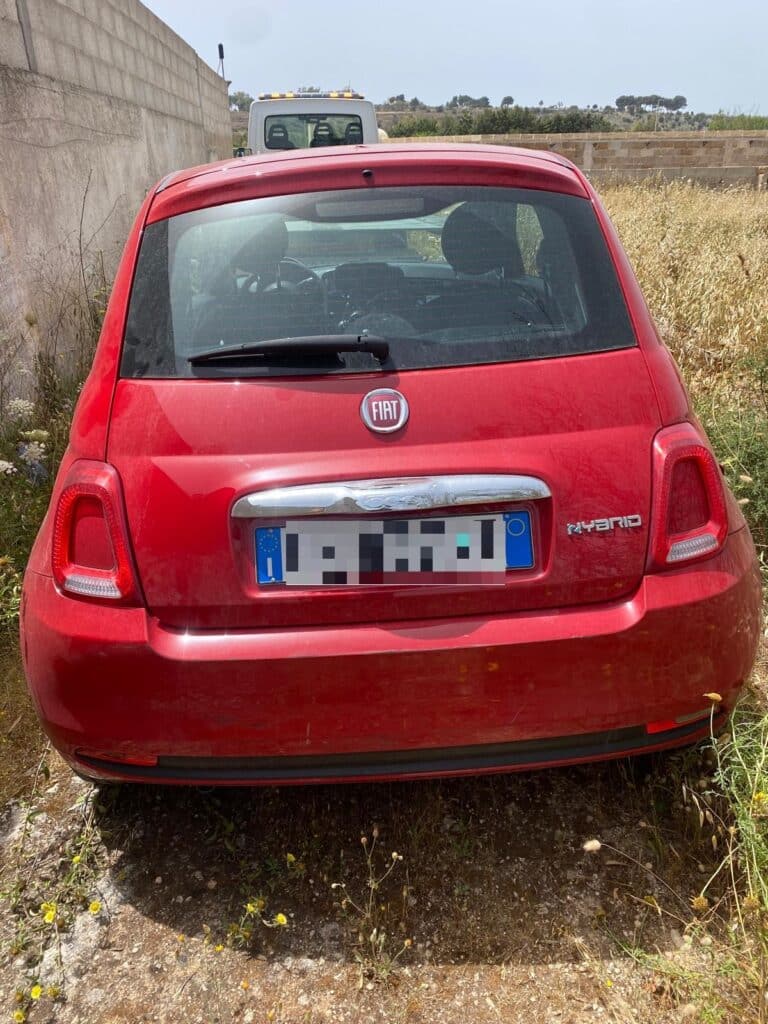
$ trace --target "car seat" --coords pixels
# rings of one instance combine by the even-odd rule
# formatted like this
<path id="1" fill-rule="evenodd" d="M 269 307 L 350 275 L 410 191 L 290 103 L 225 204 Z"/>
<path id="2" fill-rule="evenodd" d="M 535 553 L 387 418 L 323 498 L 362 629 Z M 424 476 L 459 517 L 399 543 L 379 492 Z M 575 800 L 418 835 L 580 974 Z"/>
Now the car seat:
<path id="1" fill-rule="evenodd" d="M 520 301 L 520 290 L 506 283 L 524 275 L 523 261 L 515 233 L 505 225 L 503 215 L 513 210 L 498 211 L 498 203 L 468 203 L 456 208 L 446 219 L 441 235 L 441 244 L 444 256 L 457 275 L 457 279 L 446 283 L 444 293 L 428 302 L 425 308 L 426 329 L 431 330 L 504 324 L 521 316 L 514 308 Z M 506 230 L 498 226 L 499 221 Z"/>
<path id="2" fill-rule="evenodd" d="M 193 333 L 193 345 L 195 349 L 205 348 L 222 341 L 226 344 L 238 344 L 268 338 L 316 333 L 323 329 L 323 311 L 315 296 L 298 289 L 296 285 L 280 279 L 279 267 L 287 252 L 289 239 L 284 219 L 277 215 L 263 217 L 258 229 L 232 257 L 226 269 L 220 272 L 207 288 L 208 299 L 197 320 Z"/>
<path id="3" fill-rule="evenodd" d="M 290 141 L 286 127 L 280 123 L 275 123 L 270 126 L 268 131 L 266 143 L 266 148 L 272 150 L 288 150 L 296 148 L 294 143 Z"/>
<path id="4" fill-rule="evenodd" d="M 338 141 L 335 136 L 331 127 L 327 122 L 318 122 L 314 129 L 312 140 L 310 144 L 310 148 L 324 147 L 337 145 Z"/>
<path id="5" fill-rule="evenodd" d="M 363 135 L 361 125 L 356 122 L 351 122 L 346 126 L 344 136 L 344 145 L 355 145 L 363 143 Z"/>

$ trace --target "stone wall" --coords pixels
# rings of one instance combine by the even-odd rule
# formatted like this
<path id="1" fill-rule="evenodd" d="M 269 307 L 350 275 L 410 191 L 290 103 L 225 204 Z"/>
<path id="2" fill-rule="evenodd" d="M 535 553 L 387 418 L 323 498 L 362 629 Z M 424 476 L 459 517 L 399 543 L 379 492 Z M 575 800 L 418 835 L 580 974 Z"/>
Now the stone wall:
<path id="1" fill-rule="evenodd" d="M 232 156 L 226 83 L 189 46 L 137 0 L 0 0 L 0 323 L 0 376 L 13 364 L 15 393 L 29 391 L 28 373 L 36 346 L 65 356 L 83 342 L 75 302 L 86 270 L 85 285 L 96 290 L 101 273 L 110 280 L 132 221 L 148 188 L 170 170 Z"/>

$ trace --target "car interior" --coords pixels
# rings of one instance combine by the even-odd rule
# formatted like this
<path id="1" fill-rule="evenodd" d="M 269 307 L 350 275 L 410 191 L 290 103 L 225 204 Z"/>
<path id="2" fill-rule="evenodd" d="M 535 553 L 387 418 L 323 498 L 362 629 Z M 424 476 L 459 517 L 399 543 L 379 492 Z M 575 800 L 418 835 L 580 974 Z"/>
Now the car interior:
<path id="1" fill-rule="evenodd" d="M 228 345 L 256 339 L 325 333 L 384 333 L 407 337 L 425 337 L 434 341 L 454 339 L 461 333 L 493 333 L 518 326 L 551 325 L 564 319 L 563 301 L 574 305 L 574 280 L 563 281 L 562 259 L 547 260 L 547 247 L 540 240 L 533 274 L 527 274 L 516 235 L 497 226 L 483 204 L 465 203 L 454 208 L 445 219 L 440 236 L 441 260 L 428 261 L 370 259 L 340 262 L 334 266 L 310 266 L 291 254 L 293 240 L 284 219 L 277 215 L 262 219 L 258 231 L 241 246 L 228 265 L 206 283 L 192 331 L 192 349 L 210 345 L 212 336 Z"/>

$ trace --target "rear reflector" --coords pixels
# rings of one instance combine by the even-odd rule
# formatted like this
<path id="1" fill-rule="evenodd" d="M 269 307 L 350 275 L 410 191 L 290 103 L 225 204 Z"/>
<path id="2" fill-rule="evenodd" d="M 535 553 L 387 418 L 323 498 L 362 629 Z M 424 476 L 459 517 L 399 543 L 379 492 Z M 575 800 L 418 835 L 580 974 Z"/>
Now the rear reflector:
<path id="1" fill-rule="evenodd" d="M 655 734 L 678 729 L 683 725 L 687 725 L 699 721 L 703 724 L 712 714 L 712 706 L 671 719 L 646 723 L 646 730 L 648 734 Z M 719 710 L 719 706 L 715 704 L 714 709 L 716 715 Z"/>
<path id="2" fill-rule="evenodd" d="M 138 587 L 130 551 L 120 483 L 116 470 L 106 463 L 82 460 L 72 464 L 58 499 L 54 523 L 52 550 L 53 574 L 58 585 L 64 592 L 94 599 L 133 604 L 139 601 Z"/>
<path id="3" fill-rule="evenodd" d="M 718 537 L 711 533 L 704 533 L 687 540 L 676 541 L 671 544 L 667 556 L 667 563 L 680 562 L 716 551 L 719 546 Z"/>
<path id="4" fill-rule="evenodd" d="M 109 579 L 101 579 L 97 577 L 68 572 L 64 576 L 61 586 L 69 592 L 86 596 L 115 600 L 119 600 L 124 596 L 117 584 Z"/>
<path id="5" fill-rule="evenodd" d="M 130 754 L 91 750 L 86 748 L 76 748 L 74 757 L 92 761 L 103 761 L 112 764 L 122 764 L 136 766 L 152 767 L 157 765 L 158 759 L 157 755 L 135 754 Z"/>
<path id="6" fill-rule="evenodd" d="M 657 570 L 711 556 L 721 549 L 728 532 L 728 516 L 721 470 L 712 453 L 693 424 L 683 423 L 660 431 L 655 439 L 653 449 L 654 493 L 649 568 Z"/>

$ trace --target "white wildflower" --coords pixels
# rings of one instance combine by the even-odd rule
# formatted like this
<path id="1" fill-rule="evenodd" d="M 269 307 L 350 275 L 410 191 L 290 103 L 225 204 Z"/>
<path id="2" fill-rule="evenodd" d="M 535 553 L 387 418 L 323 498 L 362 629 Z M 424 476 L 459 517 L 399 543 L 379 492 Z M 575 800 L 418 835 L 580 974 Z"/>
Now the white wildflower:
<path id="1" fill-rule="evenodd" d="M 48 430 L 38 429 L 20 432 L 21 437 L 28 441 L 45 443 L 49 438 L 49 434 Z"/>
<path id="2" fill-rule="evenodd" d="M 12 419 L 18 421 L 25 421 L 31 418 L 34 412 L 34 403 L 25 399 L 17 398 L 8 402 L 7 409 L 7 415 Z"/>
<path id="3" fill-rule="evenodd" d="M 11 476 L 17 472 L 16 466 L 12 463 L 4 460 L 0 460 L 0 475 Z"/>
<path id="4" fill-rule="evenodd" d="M 44 442 L 32 441 L 27 444 L 20 446 L 19 455 L 23 462 L 29 465 L 42 462 L 46 455 L 46 450 Z"/>
<path id="5" fill-rule="evenodd" d="M 602 845 L 600 841 L 596 839 L 590 839 L 585 842 L 582 847 L 585 852 L 590 853 L 596 853 L 601 849 Z"/>

